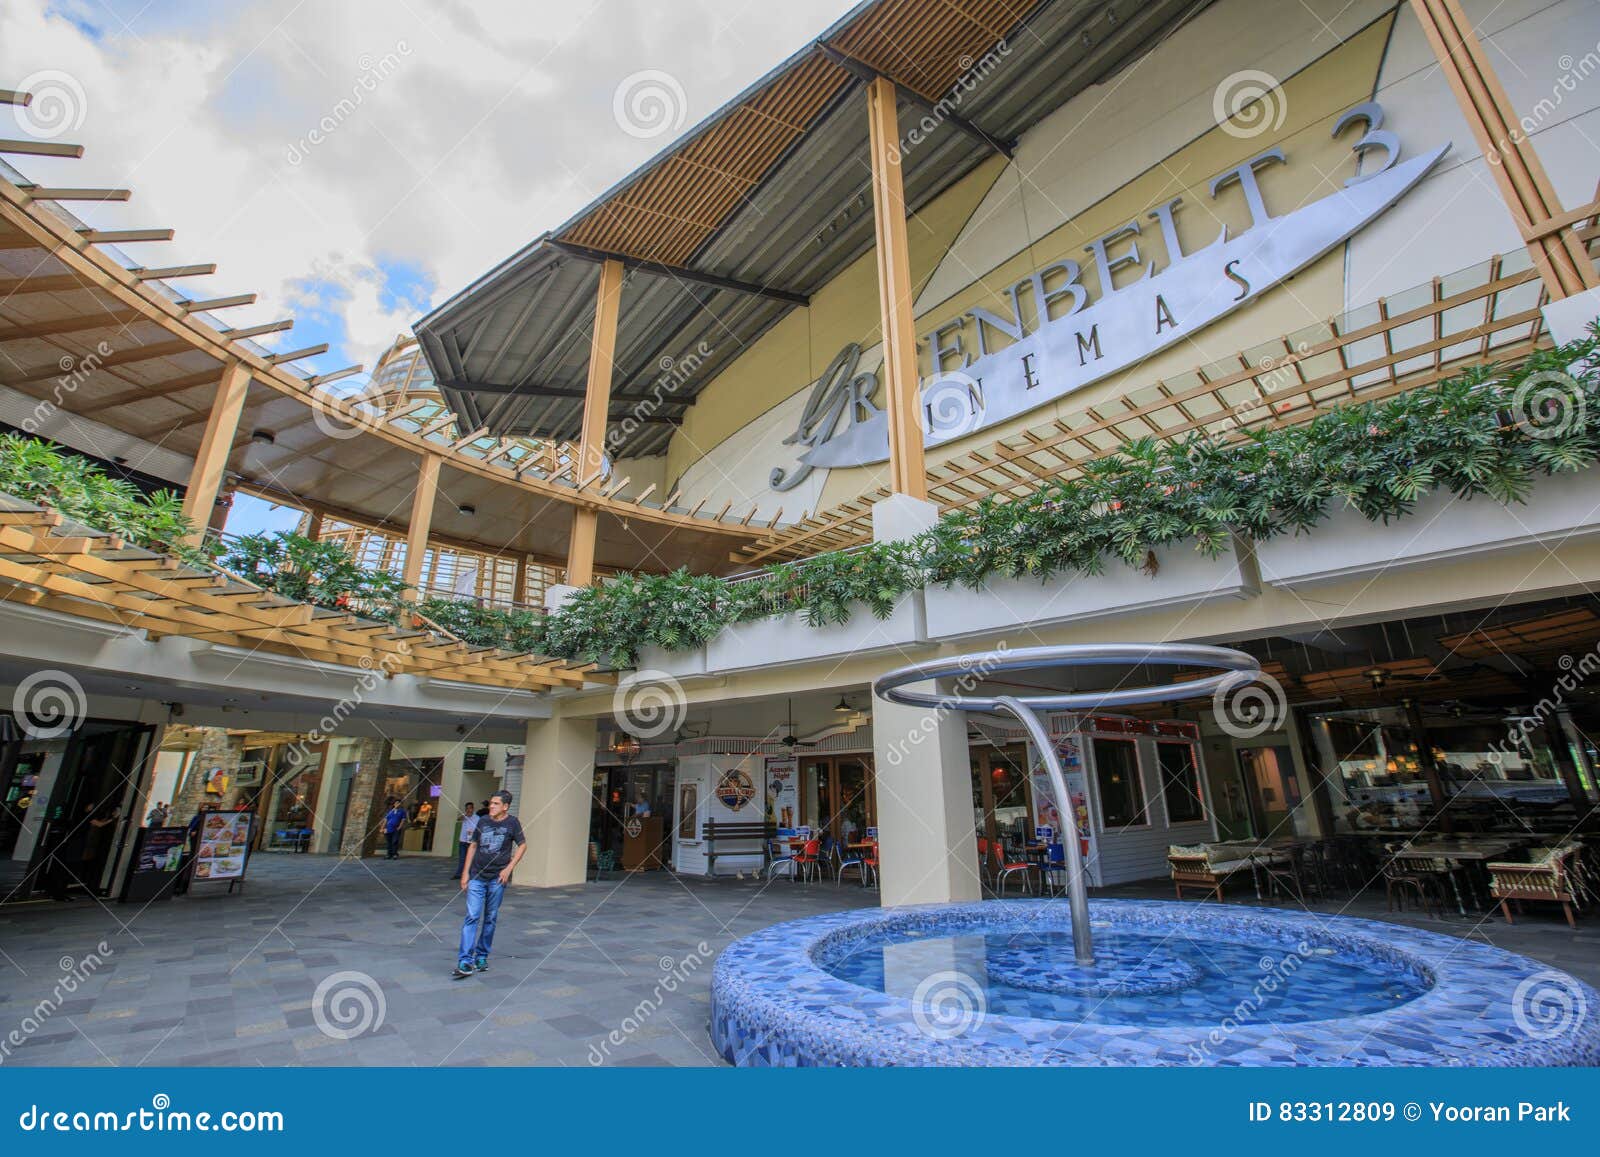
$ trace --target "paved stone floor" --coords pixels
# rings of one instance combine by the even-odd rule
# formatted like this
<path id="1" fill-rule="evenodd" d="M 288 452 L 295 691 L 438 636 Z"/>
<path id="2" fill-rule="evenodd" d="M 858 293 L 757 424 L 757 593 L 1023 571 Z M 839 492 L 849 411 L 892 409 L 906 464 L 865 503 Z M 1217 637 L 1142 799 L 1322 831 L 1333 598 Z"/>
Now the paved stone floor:
<path id="1" fill-rule="evenodd" d="M 778 921 L 876 902 L 876 893 L 848 884 L 693 880 L 652 873 L 548 892 L 512 891 L 503 906 L 491 973 L 457 982 L 449 980 L 463 904 L 445 866 L 437 860 L 343 862 L 330 857 L 263 855 L 252 861 L 249 886 L 234 896 L 198 886 L 194 895 L 147 906 L 37 903 L 0 907 L 0 1063 L 15 1065 L 532 1065 L 539 1064 L 700 1065 L 717 1063 L 706 1037 L 709 977 L 715 953 L 731 940 Z M 1590 920 L 1573 933 L 1550 909 L 1508 928 L 1499 920 L 1393 916 L 1404 923 L 1490 940 L 1600 983 L 1600 921 Z M 38 1013 L 66 974 L 83 974 L 102 940 L 110 950 L 99 967 L 43 1017 Z M 1109 889 L 1106 895 L 1167 896 L 1164 883 Z M 1353 915 L 1385 917 L 1381 897 L 1343 906 Z M 342 1030 L 367 1029 L 345 1040 Z M 14 1028 L 25 1043 L 9 1043 Z"/>

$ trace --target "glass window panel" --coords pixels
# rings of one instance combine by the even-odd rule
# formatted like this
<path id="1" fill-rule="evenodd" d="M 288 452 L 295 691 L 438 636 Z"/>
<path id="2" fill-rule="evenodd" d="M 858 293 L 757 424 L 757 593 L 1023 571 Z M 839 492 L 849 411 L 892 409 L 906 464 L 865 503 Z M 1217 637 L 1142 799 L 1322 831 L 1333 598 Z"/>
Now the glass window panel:
<path id="1" fill-rule="evenodd" d="M 1103 829 L 1148 825 L 1138 771 L 1137 751 L 1134 742 L 1127 740 L 1095 738 L 1093 742 L 1096 775 Z"/>

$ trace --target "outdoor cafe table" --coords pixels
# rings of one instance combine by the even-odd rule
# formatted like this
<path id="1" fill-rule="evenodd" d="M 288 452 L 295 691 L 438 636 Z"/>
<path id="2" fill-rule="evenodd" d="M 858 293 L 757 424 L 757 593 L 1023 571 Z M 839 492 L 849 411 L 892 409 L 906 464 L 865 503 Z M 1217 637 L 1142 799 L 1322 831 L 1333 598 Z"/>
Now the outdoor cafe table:
<path id="1" fill-rule="evenodd" d="M 1486 884 L 1485 864 L 1504 857 L 1514 847 L 1514 842 L 1502 839 L 1488 840 L 1462 840 L 1434 839 L 1409 843 L 1400 849 L 1397 854 L 1443 860 L 1451 865 L 1449 876 L 1459 913 L 1465 917 L 1466 911 L 1459 881 L 1459 874 L 1466 874 L 1476 907 L 1480 895 L 1480 885 Z M 1481 893 L 1487 903 L 1488 888 L 1483 886 Z"/>

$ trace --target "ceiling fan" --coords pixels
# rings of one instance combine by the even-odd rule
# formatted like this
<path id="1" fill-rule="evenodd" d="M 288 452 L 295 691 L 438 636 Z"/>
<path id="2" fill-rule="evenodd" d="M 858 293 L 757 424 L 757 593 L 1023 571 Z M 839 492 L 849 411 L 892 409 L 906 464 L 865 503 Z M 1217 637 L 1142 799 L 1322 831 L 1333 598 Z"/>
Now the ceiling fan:
<path id="1" fill-rule="evenodd" d="M 786 710 L 786 718 L 783 724 L 784 734 L 780 740 L 781 745 L 791 750 L 799 747 L 814 747 L 818 744 L 814 741 L 805 741 L 798 738 L 794 733 L 794 722 L 792 716 L 792 699 L 788 699 Z"/>

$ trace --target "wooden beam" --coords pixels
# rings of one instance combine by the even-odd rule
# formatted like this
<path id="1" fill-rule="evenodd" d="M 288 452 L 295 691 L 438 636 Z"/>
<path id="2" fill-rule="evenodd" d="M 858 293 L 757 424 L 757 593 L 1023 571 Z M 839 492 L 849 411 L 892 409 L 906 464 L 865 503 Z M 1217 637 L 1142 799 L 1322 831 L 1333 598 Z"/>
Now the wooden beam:
<path id="1" fill-rule="evenodd" d="M 619 261 L 608 259 L 600 266 L 581 437 L 575 475 L 581 477 L 601 474 L 614 368 L 615 347 L 620 311 L 623 266 Z M 574 511 L 569 541 L 567 572 L 568 585 L 589 586 L 594 580 L 594 553 L 597 535 L 597 511 L 585 506 L 577 506 Z"/>
<path id="2" fill-rule="evenodd" d="M 202 300 L 189 300 L 178 303 L 179 307 L 187 313 L 207 312 L 225 308 L 255 304 L 258 294 L 250 293 Z"/>
<path id="3" fill-rule="evenodd" d="M 96 369 L 104 369 L 193 352 L 193 344 L 180 340 L 141 346 L 100 359 L 90 356 L 81 357 L 75 370 L 63 370 L 59 364 L 6 379 L 7 383 L 14 386 L 58 378 L 74 373 L 81 373 Z"/>
<path id="4" fill-rule="evenodd" d="M 251 326 L 226 329 L 219 331 L 226 337 L 236 340 L 244 339 L 270 333 L 288 331 L 295 324 L 293 319 L 284 319 L 278 321 Z"/>
<path id="5" fill-rule="evenodd" d="M 215 274 L 217 267 L 216 263 L 203 263 L 163 267 L 141 267 L 129 271 L 138 281 L 157 280 L 167 280 L 184 277 Z"/>
<path id="6" fill-rule="evenodd" d="M 908 101 L 939 123 L 946 123 L 984 146 L 1001 154 L 1009 160 L 1014 158 L 1016 141 L 993 136 L 967 119 L 929 100 L 906 85 L 900 85 L 899 90 Z M 850 56 L 827 43 L 820 43 L 819 47 L 833 62 L 867 83 L 880 79 L 895 85 L 894 79 L 869 65 Z"/>
<path id="7" fill-rule="evenodd" d="M 1552 300 L 1558 300 L 1600 284 L 1592 261 L 1581 243 L 1569 233 L 1542 233 L 1541 226 L 1563 215 L 1563 207 L 1472 26 L 1457 0 L 1411 0 L 1412 8 L 1464 116 L 1486 158 L 1493 177 L 1517 229 L 1529 238 L 1527 248 Z"/>
<path id="8" fill-rule="evenodd" d="M 895 85 L 878 76 L 867 85 L 867 97 L 876 237 L 876 257 L 884 355 L 884 388 L 889 431 L 890 471 L 893 491 L 923 500 L 927 495 L 923 432 L 917 411 L 920 404 L 913 311 L 914 287 L 910 277 L 905 204 L 898 136 Z"/>
<path id="9" fill-rule="evenodd" d="M 117 244 L 141 242 L 171 241 L 175 235 L 174 229 L 152 229 L 104 230 L 85 228 L 77 231 L 87 242 L 97 244 Z"/>
<path id="10" fill-rule="evenodd" d="M 362 372 L 365 368 L 363 364 L 355 364 L 335 371 L 313 375 L 305 379 L 307 387 L 315 387 L 338 381 Z"/>
<path id="11" fill-rule="evenodd" d="M 49 321 L 0 328 L 0 343 L 21 340 L 35 339 L 107 328 L 121 328 L 142 320 L 143 315 L 136 311 L 108 312 L 98 315 L 65 317 Z"/>
<path id="12" fill-rule="evenodd" d="M 325 353 L 330 347 L 328 343 L 319 343 L 302 349 L 270 355 L 268 360 L 275 365 L 280 365 Z"/>
<path id="13" fill-rule="evenodd" d="M 107 189 L 35 186 L 21 186 L 34 200 L 65 201 L 123 202 L 131 200 L 131 189 Z"/>
<path id="14" fill-rule="evenodd" d="M 407 527 L 406 542 L 406 553 L 403 570 L 403 578 L 410 588 L 403 596 L 407 601 L 417 601 L 420 597 L 420 588 L 424 558 L 428 544 L 442 458 L 436 454 L 423 454 L 420 458 L 410 517 Z"/>
<path id="15" fill-rule="evenodd" d="M 25 107 L 31 103 L 32 94 L 27 92 L 7 89 L 0 89 L 0 104 L 4 104 Z"/>
<path id="16" fill-rule="evenodd" d="M 236 361 L 225 364 L 184 497 L 182 512 L 194 529 L 186 541 L 196 547 L 203 539 L 217 500 L 229 453 L 236 435 L 251 377 L 248 367 Z"/>
<path id="17" fill-rule="evenodd" d="M 81 158 L 84 150 L 81 145 L 30 140 L 0 139 L 0 154 L 9 154 Z"/>

